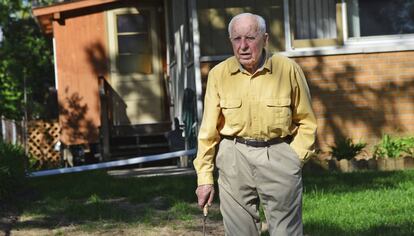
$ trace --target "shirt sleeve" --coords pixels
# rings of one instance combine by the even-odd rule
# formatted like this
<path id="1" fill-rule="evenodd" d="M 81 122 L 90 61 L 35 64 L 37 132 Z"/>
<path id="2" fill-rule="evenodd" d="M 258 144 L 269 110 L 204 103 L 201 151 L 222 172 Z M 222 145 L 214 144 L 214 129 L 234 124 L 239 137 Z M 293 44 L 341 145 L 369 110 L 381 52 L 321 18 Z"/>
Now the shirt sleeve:
<path id="1" fill-rule="evenodd" d="M 294 85 L 292 96 L 293 103 L 292 116 L 292 121 L 297 128 L 293 135 L 293 139 L 290 145 L 296 152 L 299 156 L 302 162 L 306 162 L 315 153 L 314 149 L 314 145 L 316 140 L 316 135 L 317 123 L 315 115 L 312 108 L 311 99 L 309 88 L 307 84 L 306 79 L 300 67 L 295 63 L 294 68 L 292 75 Z"/>
<path id="2" fill-rule="evenodd" d="M 197 156 L 193 162 L 197 175 L 197 179 L 198 185 L 209 184 L 214 184 L 213 178 L 214 162 L 216 147 L 220 140 L 220 137 L 218 127 L 222 120 L 220 105 L 220 101 L 219 94 L 217 89 L 216 76 L 214 75 L 214 71 L 210 71 L 208 78 L 205 96 L 203 117 L 198 136 L 198 145 Z"/>

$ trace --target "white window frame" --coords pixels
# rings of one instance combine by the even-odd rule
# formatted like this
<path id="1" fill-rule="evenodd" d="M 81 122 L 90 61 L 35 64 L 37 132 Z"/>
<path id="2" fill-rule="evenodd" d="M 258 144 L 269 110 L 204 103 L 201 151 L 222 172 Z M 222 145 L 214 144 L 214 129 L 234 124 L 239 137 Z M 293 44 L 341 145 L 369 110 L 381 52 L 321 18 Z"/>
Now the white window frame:
<path id="1" fill-rule="evenodd" d="M 342 0 L 341 3 L 342 23 L 342 33 L 343 41 L 342 45 L 338 45 L 318 47 L 298 48 L 294 48 L 293 46 L 291 34 L 292 30 L 290 15 L 289 0 L 284 0 L 284 17 L 285 39 L 285 51 L 281 51 L 280 53 L 290 57 L 321 55 L 353 54 L 358 53 L 390 52 L 414 50 L 414 34 L 393 35 L 375 36 L 367 36 L 356 38 L 348 38 L 347 15 L 346 0 Z M 203 56 L 200 58 L 200 62 L 219 61 L 225 59 L 232 55 L 218 55 L 216 56 Z"/>
<path id="2" fill-rule="evenodd" d="M 382 52 L 414 50 L 414 34 L 395 35 L 373 36 L 367 36 L 356 38 L 348 38 L 347 13 L 346 1 L 342 0 L 341 5 L 342 9 L 343 39 L 343 45 L 323 47 L 297 48 L 294 48 L 290 45 L 286 45 L 286 51 L 281 53 L 291 57 L 298 56 L 325 55 L 345 54 L 364 53 Z M 285 8 L 285 12 L 288 12 L 289 8 L 288 4 L 290 0 L 284 0 Z M 290 23 L 285 18 L 285 28 L 289 29 L 290 29 Z M 286 34 L 286 41 L 291 41 L 290 35 Z M 287 24 L 289 28 L 287 28 Z"/>

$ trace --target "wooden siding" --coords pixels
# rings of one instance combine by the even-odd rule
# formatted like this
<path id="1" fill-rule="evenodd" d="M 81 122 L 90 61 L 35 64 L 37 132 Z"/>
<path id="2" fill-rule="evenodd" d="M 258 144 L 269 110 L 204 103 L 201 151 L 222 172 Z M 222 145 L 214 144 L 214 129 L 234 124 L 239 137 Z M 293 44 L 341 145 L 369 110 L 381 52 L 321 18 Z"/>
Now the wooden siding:
<path id="1" fill-rule="evenodd" d="M 59 121 L 62 128 L 61 140 L 66 144 L 72 144 L 93 143 L 98 142 L 100 121 L 100 102 L 98 82 L 98 76 L 102 75 L 107 78 L 107 73 L 108 56 L 107 48 L 105 19 L 103 12 L 95 12 L 89 14 L 77 16 L 53 22 L 54 35 L 56 43 L 56 55 L 58 86 L 58 99 L 60 107 Z"/>

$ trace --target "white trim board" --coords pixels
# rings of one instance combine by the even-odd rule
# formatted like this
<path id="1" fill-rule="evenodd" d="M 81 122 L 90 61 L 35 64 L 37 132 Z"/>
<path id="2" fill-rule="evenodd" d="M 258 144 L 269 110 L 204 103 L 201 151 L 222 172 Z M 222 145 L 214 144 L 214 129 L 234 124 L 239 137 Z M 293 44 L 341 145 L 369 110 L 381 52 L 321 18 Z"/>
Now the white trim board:
<path id="1" fill-rule="evenodd" d="M 47 170 L 32 172 L 27 175 L 29 178 L 45 176 L 64 174 L 69 173 L 73 173 L 101 169 L 110 168 L 129 165 L 144 163 L 154 161 L 169 159 L 178 157 L 183 156 L 188 156 L 196 154 L 196 149 L 191 149 L 189 150 L 184 150 L 166 153 L 153 155 L 144 156 L 136 157 L 124 160 L 113 161 L 101 163 L 80 166 L 68 168 L 64 168 Z"/>

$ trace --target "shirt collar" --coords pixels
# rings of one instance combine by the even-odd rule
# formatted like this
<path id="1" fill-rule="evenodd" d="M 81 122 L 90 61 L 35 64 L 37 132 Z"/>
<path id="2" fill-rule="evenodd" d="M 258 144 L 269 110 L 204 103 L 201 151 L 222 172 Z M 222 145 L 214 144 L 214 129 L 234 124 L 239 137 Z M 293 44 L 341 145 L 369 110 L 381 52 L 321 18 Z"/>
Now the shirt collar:
<path id="1" fill-rule="evenodd" d="M 238 61 L 235 56 L 233 56 L 230 61 L 229 67 L 231 74 L 234 74 L 238 72 L 244 72 L 245 70 L 242 66 Z M 263 51 L 265 60 L 263 63 L 263 65 L 256 71 L 261 71 L 265 69 L 269 71 L 271 74 L 272 68 L 271 58 L 270 56 L 266 50 Z"/>

